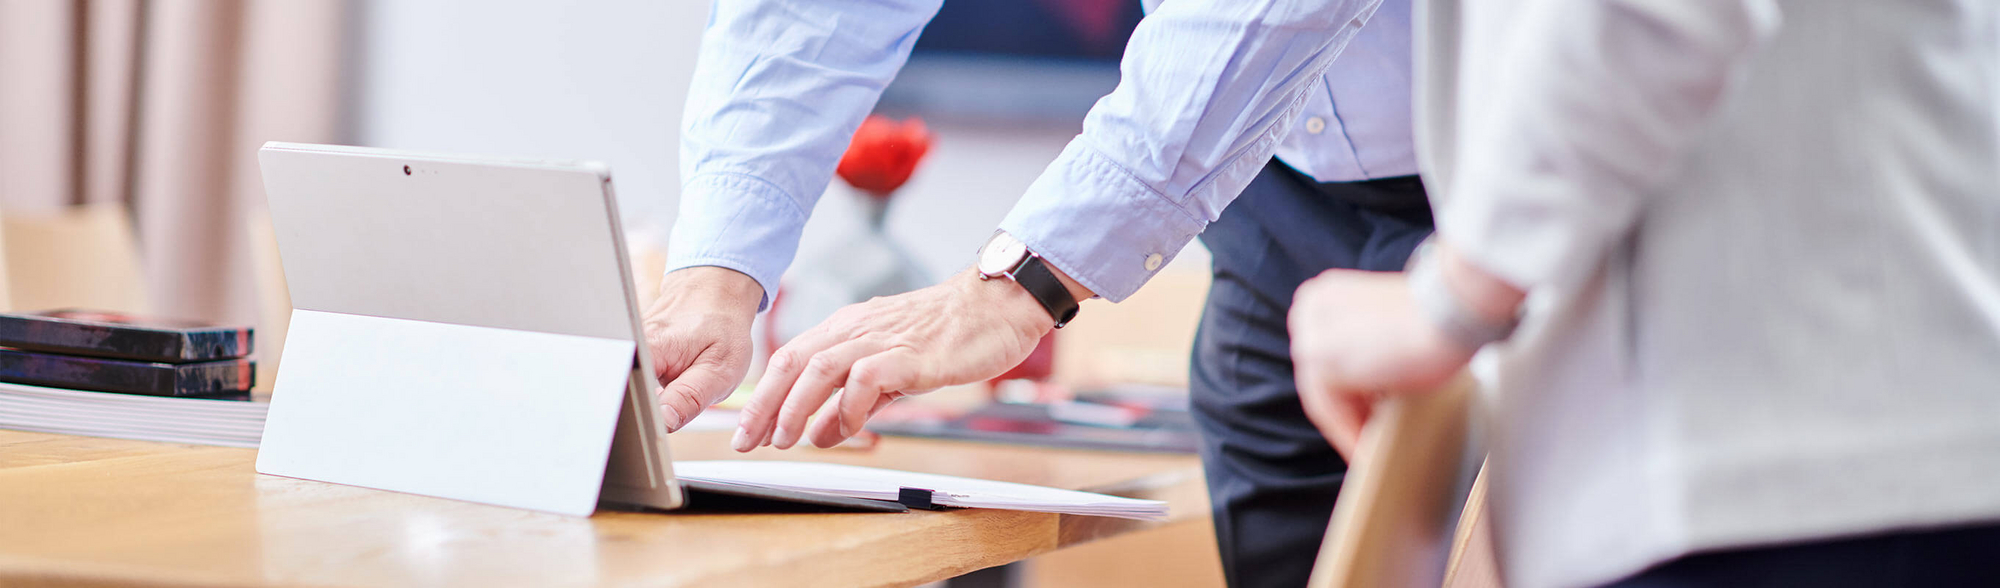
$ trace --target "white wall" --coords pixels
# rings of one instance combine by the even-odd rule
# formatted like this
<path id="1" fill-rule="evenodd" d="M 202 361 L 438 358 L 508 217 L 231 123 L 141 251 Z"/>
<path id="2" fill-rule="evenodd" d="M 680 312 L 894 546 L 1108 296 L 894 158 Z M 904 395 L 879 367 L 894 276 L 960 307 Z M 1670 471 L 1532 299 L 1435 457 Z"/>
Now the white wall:
<path id="1" fill-rule="evenodd" d="M 355 138 L 370 146 L 482 154 L 599 160 L 612 165 L 625 217 L 635 230 L 668 223 L 675 198 L 678 123 L 707 4 L 693 0 L 590 2 L 556 2 L 521 0 L 369 0 L 362 3 Z"/>
<path id="2" fill-rule="evenodd" d="M 678 199 L 678 127 L 707 5 L 702 0 L 557 2 L 518 0 L 366 0 L 357 33 L 361 40 L 354 110 L 354 137 L 364 145 L 467 153 L 600 160 L 612 165 L 626 220 L 637 233 L 650 232 L 662 245 Z M 899 195 L 890 230 L 940 277 L 971 262 L 972 252 L 1078 128 L 1002 128 L 932 124 L 939 140 L 930 158 Z M 853 194 L 836 181 L 808 226 L 802 249 L 835 247 L 833 225 L 862 221 Z M 1205 270 L 1206 256 L 1195 246 L 1174 265 Z"/>

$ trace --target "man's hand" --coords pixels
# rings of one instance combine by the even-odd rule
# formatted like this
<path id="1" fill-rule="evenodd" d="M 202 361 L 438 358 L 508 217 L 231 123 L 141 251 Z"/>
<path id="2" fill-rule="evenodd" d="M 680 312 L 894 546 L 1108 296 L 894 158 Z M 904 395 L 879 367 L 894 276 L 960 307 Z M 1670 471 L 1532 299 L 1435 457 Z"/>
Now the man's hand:
<path id="1" fill-rule="evenodd" d="M 775 351 L 750 403 L 744 409 L 732 447 L 742 452 L 765 444 L 787 449 L 808 435 L 808 419 L 839 390 L 838 405 L 811 424 L 810 442 L 828 448 L 859 431 L 867 418 L 896 398 L 945 386 L 971 383 L 997 376 L 1022 361 L 1055 323 L 1047 311 L 1017 284 L 1005 279 L 981 280 L 976 272 L 967 270 L 936 286 L 848 306 Z"/>
<path id="2" fill-rule="evenodd" d="M 752 355 L 751 327 L 763 295 L 762 287 L 751 277 L 727 268 L 705 266 L 682 269 L 669 273 L 662 282 L 660 296 L 647 310 L 644 322 L 647 345 L 653 356 L 657 379 L 664 385 L 654 393 L 665 413 L 667 430 L 678 430 L 706 407 L 726 397 L 745 377 Z"/>
<path id="3" fill-rule="evenodd" d="M 1442 385 L 1463 368 L 1477 350 L 1453 341 L 1417 307 L 1404 274 L 1331 269 L 1302 284 L 1295 295 L 1288 318 L 1296 382 L 1306 413 L 1337 450 L 1350 459 L 1376 400 L 1388 394 L 1425 392 Z M 1474 314 L 1497 321 L 1513 315 L 1526 296 L 1525 292 L 1470 264 L 1447 242 L 1438 242 L 1435 252 L 1443 285 Z"/>

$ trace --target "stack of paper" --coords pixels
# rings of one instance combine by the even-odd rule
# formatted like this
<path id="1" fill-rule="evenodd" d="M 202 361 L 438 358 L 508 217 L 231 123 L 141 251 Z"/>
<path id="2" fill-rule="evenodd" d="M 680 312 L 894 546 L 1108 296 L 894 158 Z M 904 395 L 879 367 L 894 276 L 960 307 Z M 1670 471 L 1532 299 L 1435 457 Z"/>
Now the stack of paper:
<path id="1" fill-rule="evenodd" d="M 896 501 L 903 487 L 932 490 L 934 504 L 954 507 L 1003 509 L 1152 520 L 1166 519 L 1168 512 L 1166 503 L 1030 485 L 939 475 L 823 463 L 767 461 L 678 461 L 673 464 L 675 476 L 686 479 L 839 495 L 856 498 Z"/>
<path id="2" fill-rule="evenodd" d="M 268 403 L 164 397 L 100 392 L 79 391 L 0 383 L 0 428 L 28 431 L 253 448 L 258 446 Z"/>

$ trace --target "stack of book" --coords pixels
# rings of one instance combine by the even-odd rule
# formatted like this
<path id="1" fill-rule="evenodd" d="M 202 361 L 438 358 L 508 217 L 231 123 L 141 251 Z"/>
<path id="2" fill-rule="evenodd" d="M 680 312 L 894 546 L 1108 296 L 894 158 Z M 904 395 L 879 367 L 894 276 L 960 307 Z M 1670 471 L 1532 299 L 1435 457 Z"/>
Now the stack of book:
<path id="1" fill-rule="evenodd" d="M 0 383 L 0 429 L 183 443 L 253 448 L 258 447 L 268 403 L 190 398 L 177 398 L 80 391 Z"/>
<path id="2" fill-rule="evenodd" d="M 251 329 L 143 319 L 109 313 L 70 310 L 23 314 L 0 314 L 0 428 L 178 442 L 254 447 L 261 433 L 265 404 L 248 402 L 255 377 Z"/>

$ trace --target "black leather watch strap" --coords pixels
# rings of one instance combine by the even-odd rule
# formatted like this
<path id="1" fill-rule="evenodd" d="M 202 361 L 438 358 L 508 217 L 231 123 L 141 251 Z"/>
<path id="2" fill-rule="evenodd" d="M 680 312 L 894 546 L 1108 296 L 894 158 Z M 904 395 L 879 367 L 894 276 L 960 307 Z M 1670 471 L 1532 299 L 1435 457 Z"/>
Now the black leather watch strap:
<path id="1" fill-rule="evenodd" d="M 1049 313 L 1056 323 L 1056 328 L 1061 328 L 1074 318 L 1079 308 L 1079 303 L 1047 265 L 1041 257 L 1034 255 L 1029 255 L 1019 268 L 1012 273 L 1013 279 L 1033 296 Z"/>

